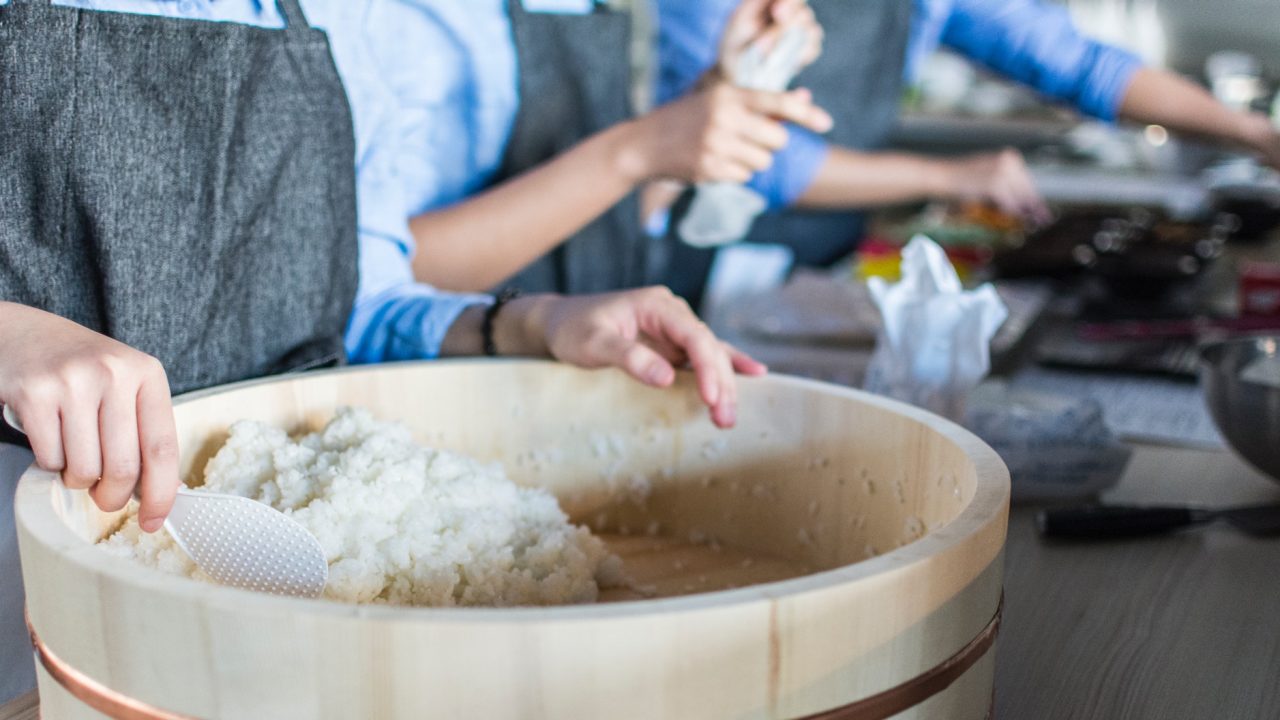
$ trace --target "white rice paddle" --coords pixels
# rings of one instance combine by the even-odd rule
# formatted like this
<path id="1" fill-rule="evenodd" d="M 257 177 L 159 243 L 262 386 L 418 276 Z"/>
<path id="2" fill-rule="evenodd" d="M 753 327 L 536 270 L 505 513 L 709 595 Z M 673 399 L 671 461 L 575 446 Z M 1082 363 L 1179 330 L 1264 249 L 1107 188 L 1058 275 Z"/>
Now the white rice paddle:
<path id="1" fill-rule="evenodd" d="M 315 536 L 298 522 L 270 506 L 244 497 L 195 491 L 181 487 L 164 526 L 177 544 L 201 570 L 219 584 L 280 595 L 315 598 L 322 594 L 328 578 L 328 566 L 323 549 Z M 21 433 L 22 426 L 7 404 L 3 409 L 3 420 Z"/>

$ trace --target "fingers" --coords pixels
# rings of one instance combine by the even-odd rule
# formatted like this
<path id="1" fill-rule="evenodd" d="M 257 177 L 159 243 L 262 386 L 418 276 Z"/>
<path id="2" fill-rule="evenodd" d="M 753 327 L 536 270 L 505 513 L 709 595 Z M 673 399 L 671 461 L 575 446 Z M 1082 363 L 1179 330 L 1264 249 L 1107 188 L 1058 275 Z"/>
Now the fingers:
<path id="1" fill-rule="evenodd" d="M 789 137 L 786 127 L 768 114 L 752 109 L 752 101 L 770 108 L 781 107 L 789 103 L 812 106 L 805 91 L 789 93 L 763 93 L 738 89 L 723 85 L 709 90 L 713 110 L 702 131 L 698 164 L 692 179 L 696 182 L 724 182 L 745 183 L 755 174 L 771 168 L 776 152 L 786 147 Z"/>
<path id="2" fill-rule="evenodd" d="M 172 507 L 180 482 L 178 464 L 178 442 L 168 385 L 163 372 L 157 362 L 150 377 L 144 382 L 137 395 L 136 402 L 137 423 L 141 465 L 139 523 L 145 532 L 154 532 L 160 528 Z"/>
<path id="3" fill-rule="evenodd" d="M 28 437 L 40 468 L 60 473 L 67 488 L 88 490 L 96 503 L 108 512 L 118 510 L 127 503 L 140 477 L 146 479 L 141 517 L 144 529 L 155 529 L 169 508 L 177 487 L 177 444 L 165 373 L 158 360 L 64 318 L 32 308 L 0 301 L 0 395 L 0 402 L 10 402 Z"/>
<path id="4" fill-rule="evenodd" d="M 89 489 L 95 485 L 102 473 L 101 464 L 102 457 L 98 431 L 99 397 L 86 394 L 87 398 L 72 400 L 64 403 L 61 411 L 62 421 L 62 444 L 65 455 L 65 467 L 62 473 L 63 484 L 72 489 Z"/>
<path id="5" fill-rule="evenodd" d="M 825 30 L 818 21 L 812 8 L 806 2 L 802 9 L 797 13 L 797 17 L 794 23 L 802 23 L 808 27 L 808 42 L 800 59 L 802 66 L 806 67 L 816 61 L 822 54 L 825 40 Z"/>
<path id="6" fill-rule="evenodd" d="M 61 473 L 65 468 L 65 457 L 62 441 L 61 419 L 56 403 L 50 399 L 38 398 L 28 393 L 15 410 L 30 444 L 38 467 L 47 471 Z"/>
<path id="7" fill-rule="evenodd" d="M 988 181 L 987 199 L 1003 212 L 1010 215 L 1025 218 L 1037 224 L 1046 224 L 1052 219 L 1052 215 L 1038 188 L 1021 154 L 1017 150 L 1008 149 L 992 157 L 990 161 L 992 169 Z"/>
<path id="8" fill-rule="evenodd" d="M 780 38 L 794 26 L 804 23 L 816 23 L 813 13 L 806 0 L 773 0 L 766 10 L 766 16 L 760 21 L 765 24 L 762 30 L 758 31 L 756 39 L 752 44 L 766 54 L 775 48 Z"/>
<path id="9" fill-rule="evenodd" d="M 769 21 L 770 7 L 775 0 L 742 0 L 730 16 L 721 40 L 721 56 L 729 54 L 746 46 L 765 29 Z"/>
<path id="10" fill-rule="evenodd" d="M 91 495 L 100 508 L 109 512 L 121 509 L 128 503 L 139 480 L 140 470 L 140 456 L 136 409 L 136 395 L 130 387 L 110 393 L 103 403 L 100 413 L 99 428 L 102 457 L 101 462 L 101 480 L 91 489 Z"/>
<path id="11" fill-rule="evenodd" d="M 736 421 L 737 396 L 734 372 L 727 349 L 681 300 L 657 309 L 655 319 L 659 326 L 655 331 L 667 337 L 688 356 L 690 365 L 694 372 L 701 398 L 710 409 L 713 421 L 718 427 L 725 428 L 732 427 Z"/>
<path id="12" fill-rule="evenodd" d="M 1052 223 L 1053 219 L 1053 214 L 1047 203 L 1039 193 L 1037 189 L 1033 187 L 1031 193 L 1023 204 L 1023 215 L 1031 220 L 1036 227 L 1043 227 Z"/>
<path id="13" fill-rule="evenodd" d="M 743 91 L 746 106 L 754 112 L 780 120 L 790 122 L 818 133 L 825 133 L 833 127 L 834 121 L 826 111 L 813 104 L 811 94 L 805 90 L 797 90 L 784 93 L 778 93 L 763 91 Z"/>
<path id="14" fill-rule="evenodd" d="M 586 368 L 613 366 L 621 369 L 642 383 L 656 387 L 669 387 L 676 379 L 676 367 L 687 363 L 692 368 L 700 398 L 710 409 L 713 422 L 724 429 L 736 423 L 738 397 L 736 373 L 759 375 L 768 371 L 763 365 L 717 338 L 684 301 L 663 287 L 651 287 L 628 292 L 560 299 L 550 313 L 547 342 L 556 358 Z M 144 476 L 148 470 L 144 457 Z"/>
<path id="15" fill-rule="evenodd" d="M 786 128 L 780 123 L 764 116 L 747 114 L 738 121 L 738 134 L 745 140 L 769 153 L 779 151 L 785 148 L 788 143 L 789 138 Z"/>
<path id="16" fill-rule="evenodd" d="M 773 0 L 770 9 L 770 13 L 775 23 L 784 25 L 796 19 L 806 11 L 812 12 L 808 5 L 807 0 Z"/>
<path id="17" fill-rule="evenodd" d="M 704 325 L 686 349 L 691 366 L 697 379 L 701 396 L 710 409 L 713 422 L 720 428 L 730 428 L 736 423 L 737 403 L 737 391 L 736 380 L 729 356 L 724 347 Z"/>
<path id="18" fill-rule="evenodd" d="M 732 366 L 735 372 L 744 376 L 757 377 L 762 376 L 768 373 L 768 369 L 766 365 L 758 361 L 732 345 L 725 343 L 725 347 L 729 355 Z"/>
<path id="19" fill-rule="evenodd" d="M 728 143 L 730 147 L 725 154 L 727 163 L 747 171 L 749 177 L 754 174 L 768 169 L 773 163 L 773 153 L 765 149 L 745 138 L 737 138 Z"/>
<path id="20" fill-rule="evenodd" d="M 722 182 L 744 184 L 750 180 L 755 171 L 746 161 L 740 160 L 730 152 L 713 153 L 703 158 L 694 177 L 694 182 Z"/>
<path id="21" fill-rule="evenodd" d="M 630 340 L 616 335 L 608 338 L 602 352 L 610 364 L 621 369 L 643 384 L 660 388 L 671 386 L 675 379 L 675 369 L 670 362 L 653 349 L 636 340 Z"/>
<path id="22" fill-rule="evenodd" d="M 803 28 L 807 31 L 808 41 L 802 60 L 804 65 L 808 65 L 820 55 L 824 32 L 812 8 L 806 0 L 775 0 L 772 10 L 772 18 L 778 35 L 782 35 L 797 27 Z"/>

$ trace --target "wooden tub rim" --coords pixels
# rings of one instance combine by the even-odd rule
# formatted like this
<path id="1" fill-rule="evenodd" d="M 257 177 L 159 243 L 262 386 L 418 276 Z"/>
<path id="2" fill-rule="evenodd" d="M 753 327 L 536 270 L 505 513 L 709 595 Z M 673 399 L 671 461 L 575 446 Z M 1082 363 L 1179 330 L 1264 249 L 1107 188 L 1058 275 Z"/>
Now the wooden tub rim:
<path id="1" fill-rule="evenodd" d="M 786 375 L 771 374 L 763 378 L 738 378 L 743 383 L 770 382 L 801 389 L 818 390 L 896 413 L 921 424 L 956 445 L 975 466 L 977 482 L 973 496 L 957 516 L 947 524 L 917 540 L 867 560 L 782 581 L 676 597 L 564 606 L 500 608 L 428 608 L 379 605 L 355 605 L 325 600 L 284 597 L 210 584 L 150 568 L 128 559 L 113 556 L 76 536 L 54 511 L 50 495 L 57 490 L 58 475 L 32 467 L 19 480 L 14 510 L 18 524 L 46 547 L 62 548 L 61 557 L 89 575 L 190 601 L 214 609 L 241 612 L 303 612 L 315 616 L 395 623 L 412 622 L 468 625 L 478 623 L 520 624 L 612 620 L 708 611 L 766 603 L 831 591 L 873 576 L 907 570 L 970 540 L 1004 517 L 1010 498 L 1009 472 L 997 453 L 979 438 L 957 424 L 904 403 L 850 388 Z M 185 394 L 174 399 L 177 406 L 210 397 L 267 384 L 349 374 L 468 364 L 496 366 L 558 365 L 552 361 L 515 359 L 480 360 L 453 359 L 356 366 L 245 381 Z M 1000 549 L 994 547 L 990 561 L 998 560 Z"/>

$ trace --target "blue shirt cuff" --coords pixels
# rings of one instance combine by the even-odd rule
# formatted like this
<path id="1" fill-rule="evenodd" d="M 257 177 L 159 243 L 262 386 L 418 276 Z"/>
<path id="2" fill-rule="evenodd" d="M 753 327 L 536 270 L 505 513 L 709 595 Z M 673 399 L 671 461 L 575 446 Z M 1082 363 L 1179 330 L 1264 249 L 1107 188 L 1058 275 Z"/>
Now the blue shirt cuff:
<path id="1" fill-rule="evenodd" d="M 398 235 L 387 235 L 365 231 L 360 234 L 360 286 L 345 337 L 345 345 L 349 363 L 358 364 L 436 358 L 449 329 L 467 307 L 493 302 L 488 296 L 452 294 L 414 281 L 408 245 L 409 241 Z"/>
<path id="2" fill-rule="evenodd" d="M 1133 75 L 1143 64 L 1132 52 L 1102 43 L 1082 33 L 1073 21 L 1067 8 L 1037 0 L 956 0 L 941 27 L 941 42 L 996 71 L 1030 86 L 1051 98 L 1071 104 L 1087 115 L 1110 121 L 1116 118 Z"/>
<path id="3" fill-rule="evenodd" d="M 446 294 L 424 284 L 408 284 L 387 289 L 358 303 L 352 315 L 346 336 L 346 351 L 350 364 L 364 364 L 437 358 L 446 335 L 461 313 L 471 306 L 492 304 L 492 298 L 484 295 L 462 295 Z"/>
<path id="4" fill-rule="evenodd" d="M 1092 67 L 1091 78 L 1079 100 L 1079 108 L 1083 113 L 1105 121 L 1112 122 L 1118 118 L 1125 97 L 1134 77 L 1145 64 L 1138 56 L 1118 48 L 1099 45 Z"/>
<path id="5" fill-rule="evenodd" d="M 830 151 L 829 143 L 818 135 L 802 128 L 789 126 L 788 145 L 776 154 L 771 167 L 753 177 L 748 186 L 765 197 L 771 210 L 776 210 L 792 206 L 806 193 L 815 180 Z"/>

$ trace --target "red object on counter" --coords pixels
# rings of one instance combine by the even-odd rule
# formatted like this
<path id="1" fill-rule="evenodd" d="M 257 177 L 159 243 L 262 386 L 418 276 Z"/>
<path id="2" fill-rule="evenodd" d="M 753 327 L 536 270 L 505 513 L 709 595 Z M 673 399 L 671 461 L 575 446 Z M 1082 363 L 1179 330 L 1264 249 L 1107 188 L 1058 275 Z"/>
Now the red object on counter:
<path id="1" fill-rule="evenodd" d="M 1241 268 L 1240 289 L 1241 315 L 1246 316 L 1261 316 L 1276 317 L 1280 316 L 1280 264 L 1273 263 L 1251 262 L 1246 264 Z"/>

